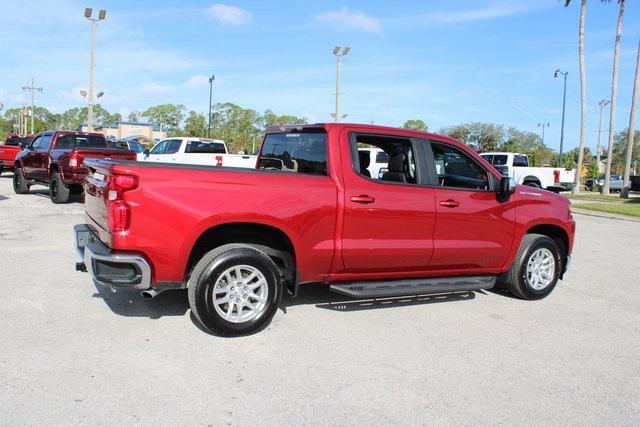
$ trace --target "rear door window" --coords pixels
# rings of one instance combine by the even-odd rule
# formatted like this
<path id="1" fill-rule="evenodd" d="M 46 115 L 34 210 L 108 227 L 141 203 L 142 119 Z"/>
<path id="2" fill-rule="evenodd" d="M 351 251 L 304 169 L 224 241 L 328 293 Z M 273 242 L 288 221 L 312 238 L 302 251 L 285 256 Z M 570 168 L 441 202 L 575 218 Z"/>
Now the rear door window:
<path id="1" fill-rule="evenodd" d="M 181 140 L 170 140 L 167 144 L 163 153 L 164 154 L 174 154 L 178 152 L 180 148 L 181 144 Z"/>
<path id="2" fill-rule="evenodd" d="M 280 133 L 266 134 L 260 156 L 257 163 L 257 168 L 267 170 L 278 170 L 290 172 L 319 175 L 327 175 L 327 144 L 325 132 L 293 132 L 289 133 Z"/>
<path id="3" fill-rule="evenodd" d="M 226 152 L 224 144 L 218 142 L 206 141 L 202 141 L 192 140 L 188 141 L 185 149 L 185 153 L 197 153 L 220 154 L 226 154 Z"/>

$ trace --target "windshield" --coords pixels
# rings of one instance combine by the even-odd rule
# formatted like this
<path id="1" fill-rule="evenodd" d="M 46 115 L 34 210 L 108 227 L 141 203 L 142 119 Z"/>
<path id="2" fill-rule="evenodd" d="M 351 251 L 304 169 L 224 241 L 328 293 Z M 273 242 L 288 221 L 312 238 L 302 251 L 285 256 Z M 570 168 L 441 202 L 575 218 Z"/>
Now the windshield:
<path id="1" fill-rule="evenodd" d="M 55 147 L 57 149 L 89 148 L 106 148 L 107 146 L 106 140 L 102 137 L 94 135 L 61 134 L 63 135 L 58 136 Z"/>
<path id="2" fill-rule="evenodd" d="M 282 133 L 266 134 L 260 156 L 257 163 L 257 169 L 276 170 L 321 175 L 327 175 L 326 133 L 322 132 L 306 132 L 304 133 Z"/>

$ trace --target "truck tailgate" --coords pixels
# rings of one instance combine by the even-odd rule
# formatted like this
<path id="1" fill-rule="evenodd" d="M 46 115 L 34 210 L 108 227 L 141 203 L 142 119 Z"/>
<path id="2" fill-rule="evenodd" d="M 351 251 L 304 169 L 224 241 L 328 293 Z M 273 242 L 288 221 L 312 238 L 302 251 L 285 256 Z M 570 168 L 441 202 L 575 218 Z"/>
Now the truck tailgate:
<path id="1" fill-rule="evenodd" d="M 96 158 L 101 159 L 124 160 L 136 160 L 136 153 L 132 151 L 126 150 L 121 150 L 104 148 L 104 149 L 96 148 L 98 149 L 75 149 L 75 155 L 78 160 L 78 165 L 81 165 L 84 159 Z"/>
<path id="2" fill-rule="evenodd" d="M 110 168 L 99 166 L 93 164 L 87 166 L 88 173 L 85 182 L 85 212 L 87 216 L 91 221 L 94 229 L 100 240 L 109 245 L 108 216 L 107 203 L 110 174 Z"/>

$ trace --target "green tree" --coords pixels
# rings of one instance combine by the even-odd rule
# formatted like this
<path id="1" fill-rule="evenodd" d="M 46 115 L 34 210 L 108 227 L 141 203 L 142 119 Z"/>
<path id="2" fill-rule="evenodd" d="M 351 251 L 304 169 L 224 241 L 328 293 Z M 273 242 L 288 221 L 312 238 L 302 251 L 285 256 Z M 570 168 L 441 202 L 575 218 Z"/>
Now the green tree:
<path id="1" fill-rule="evenodd" d="M 184 126 L 184 134 L 188 136 L 199 137 L 206 137 L 207 127 L 206 118 L 204 114 L 198 113 L 194 111 L 189 111 L 188 116 L 185 121 Z"/>
<path id="2" fill-rule="evenodd" d="M 428 126 L 423 120 L 419 119 L 410 119 L 406 121 L 405 121 L 402 127 L 406 129 L 418 130 L 419 131 L 428 131 Z"/>
<path id="3" fill-rule="evenodd" d="M 81 128 L 82 124 L 87 123 L 88 106 L 82 107 L 74 107 L 67 110 L 60 115 L 60 121 L 58 126 L 60 129 L 71 130 L 77 130 Z M 99 104 L 93 105 L 93 114 L 95 126 L 105 126 L 114 125 L 116 122 L 121 121 L 121 115 L 118 113 L 111 113 Z"/>
<path id="4" fill-rule="evenodd" d="M 127 120 L 131 122 L 138 122 L 140 119 L 141 114 L 139 111 L 135 111 L 135 110 L 129 113 L 127 117 Z"/>
<path id="5" fill-rule="evenodd" d="M 261 122 L 262 126 L 278 125 L 297 124 L 305 124 L 307 121 L 307 119 L 303 117 L 298 117 L 294 115 L 279 115 L 275 114 L 272 110 L 268 109 L 264 113 L 261 118 Z"/>
<path id="6" fill-rule="evenodd" d="M 463 142 L 479 152 L 484 152 L 495 151 L 501 148 L 504 137 L 504 126 L 490 123 L 473 122 L 473 123 L 460 124 L 447 128 L 442 129 L 440 132 Z"/>
<path id="7" fill-rule="evenodd" d="M 161 104 L 149 108 L 140 114 L 141 116 L 147 118 L 152 123 L 161 126 L 161 128 L 169 133 L 172 131 L 179 131 L 179 126 L 183 119 L 185 107 L 184 105 L 168 104 Z"/>
<path id="8" fill-rule="evenodd" d="M 212 128 L 211 136 L 217 138 L 223 139 L 227 144 L 231 152 L 237 152 L 241 150 L 248 152 L 254 152 L 260 142 L 262 118 L 255 110 L 243 108 L 235 104 L 226 102 L 228 103 L 218 103 L 213 106 L 211 118 Z"/>
<path id="9" fill-rule="evenodd" d="M 34 133 L 38 133 L 47 130 L 55 130 L 60 128 L 61 115 L 53 113 L 43 107 L 35 106 L 34 109 Z M 16 122 L 16 118 L 21 108 L 12 108 L 6 110 L 4 115 L 5 119 L 12 123 Z M 29 117 L 27 129 L 30 134 L 31 131 L 31 121 Z"/>

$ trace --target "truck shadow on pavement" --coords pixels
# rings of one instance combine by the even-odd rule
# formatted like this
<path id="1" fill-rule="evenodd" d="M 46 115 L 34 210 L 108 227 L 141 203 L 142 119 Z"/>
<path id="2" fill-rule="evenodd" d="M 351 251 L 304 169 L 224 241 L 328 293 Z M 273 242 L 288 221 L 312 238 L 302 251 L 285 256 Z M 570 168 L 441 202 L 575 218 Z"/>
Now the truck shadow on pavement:
<path id="1" fill-rule="evenodd" d="M 45 187 L 41 188 L 35 189 L 31 189 L 29 194 L 49 199 L 50 198 L 49 189 Z M 71 194 L 70 198 L 68 203 L 84 203 L 84 196 L 81 194 Z"/>
<path id="2" fill-rule="evenodd" d="M 294 298 L 287 294 L 284 295 L 279 308 L 286 314 L 288 308 L 303 305 L 313 305 L 321 309 L 342 312 L 404 307 L 458 301 L 467 301 L 475 299 L 477 293 L 485 295 L 483 291 L 427 295 L 420 295 L 374 299 L 363 299 L 355 300 L 330 291 L 326 285 L 316 285 L 310 284 L 301 287 L 298 296 Z M 96 284 L 96 292 L 93 297 L 102 299 L 111 311 L 115 314 L 127 317 L 145 317 L 151 319 L 158 319 L 164 316 L 183 316 L 189 309 L 187 291 L 183 289 L 164 292 L 150 300 L 142 298 L 138 291 L 127 289 L 119 289 L 115 292 Z"/>

